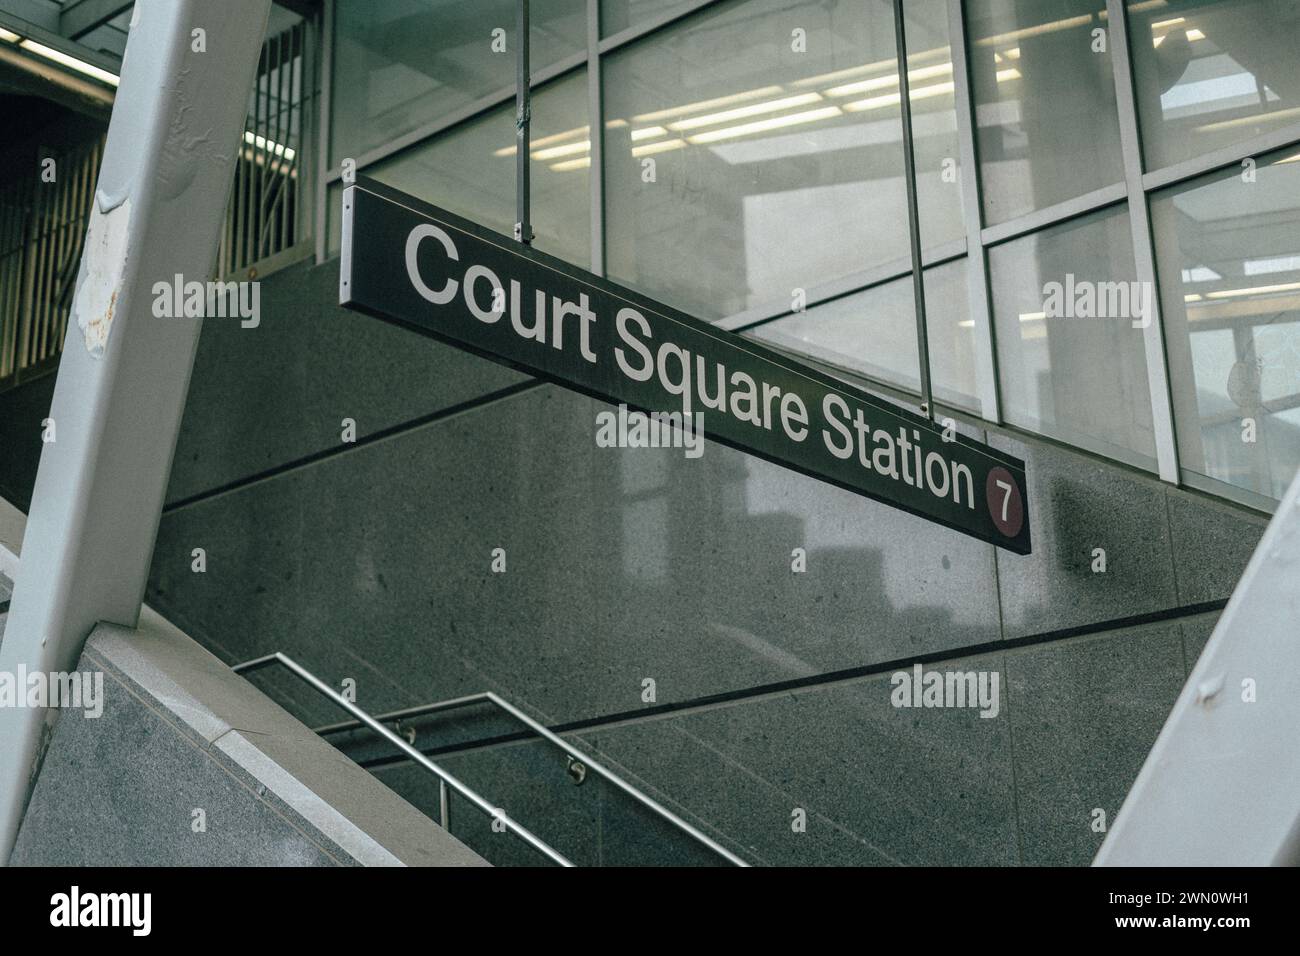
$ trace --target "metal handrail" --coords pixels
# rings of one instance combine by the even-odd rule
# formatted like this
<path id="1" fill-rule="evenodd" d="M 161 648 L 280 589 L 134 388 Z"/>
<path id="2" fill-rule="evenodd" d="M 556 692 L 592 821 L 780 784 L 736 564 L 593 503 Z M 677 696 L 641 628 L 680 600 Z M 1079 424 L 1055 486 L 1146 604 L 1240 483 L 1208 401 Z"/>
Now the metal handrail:
<path id="1" fill-rule="evenodd" d="M 362 709 L 326 684 L 287 655 L 278 652 L 233 666 L 232 671 L 242 674 L 278 663 L 323 695 L 354 716 L 358 721 L 400 749 L 404 754 L 437 777 L 440 782 L 440 807 L 443 827 L 447 828 L 449 808 L 447 786 L 454 790 L 489 817 L 501 820 L 505 827 L 554 862 L 564 867 L 573 867 L 573 863 L 522 825 L 514 821 L 500 808 L 494 807 L 480 795 L 434 762 Z"/>
<path id="2" fill-rule="evenodd" d="M 498 707 L 566 754 L 570 762 L 577 761 L 607 780 L 681 831 L 736 866 L 749 867 L 748 863 L 725 848 L 692 825 L 581 751 L 566 742 L 547 728 L 492 692 L 482 692 L 476 694 L 402 709 L 378 715 L 374 719 L 381 721 L 395 721 L 406 718 L 451 710 L 486 702 Z M 315 728 L 315 732 L 323 736 L 361 728 L 359 721 L 346 721 Z"/>
<path id="3" fill-rule="evenodd" d="M 383 713 L 372 717 L 354 706 L 345 706 L 357 719 L 315 728 L 315 732 L 323 736 L 366 727 L 375 731 L 377 723 L 457 709 L 481 703 L 493 704 L 557 748 L 563 751 L 571 762 L 577 761 L 608 781 L 673 826 L 738 868 L 751 866 L 747 862 L 589 756 L 566 742 L 547 728 L 490 691 Z M 423 763 L 433 764 L 408 742 L 380 724 L 382 736 L 391 742 L 396 742 L 405 755 L 419 754 Z M 278 654 L 237 666 L 234 670 L 271 662 L 275 658 L 288 659 Z M 321 683 L 321 688 L 332 696 L 337 693 Z M 445 807 L 445 792 L 440 795 Z"/>

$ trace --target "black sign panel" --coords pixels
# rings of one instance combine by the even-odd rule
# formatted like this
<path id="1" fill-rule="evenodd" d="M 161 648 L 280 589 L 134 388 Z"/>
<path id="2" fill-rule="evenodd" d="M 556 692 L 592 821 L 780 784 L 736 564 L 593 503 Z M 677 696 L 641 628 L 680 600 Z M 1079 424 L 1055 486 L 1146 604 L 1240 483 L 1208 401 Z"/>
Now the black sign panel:
<path id="1" fill-rule="evenodd" d="M 704 432 L 706 437 L 1021 554 L 1030 553 L 1030 538 L 1023 461 L 961 436 L 758 343 L 694 318 L 387 187 L 364 180 L 344 190 L 340 304 L 395 323 L 580 392 Z"/>

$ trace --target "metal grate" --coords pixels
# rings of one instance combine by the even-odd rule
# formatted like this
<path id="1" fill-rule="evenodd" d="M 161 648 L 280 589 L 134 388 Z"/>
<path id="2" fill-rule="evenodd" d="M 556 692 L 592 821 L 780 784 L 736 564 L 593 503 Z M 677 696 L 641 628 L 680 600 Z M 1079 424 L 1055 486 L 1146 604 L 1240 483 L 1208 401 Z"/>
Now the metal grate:
<path id="1" fill-rule="evenodd" d="M 217 277 L 262 274 L 311 254 L 312 208 L 308 143 L 311 137 L 317 84 L 314 22 L 304 20 L 268 38 L 263 44 L 216 263 Z M 102 136 L 55 157 L 56 181 L 26 176 L 0 187 L 0 389 L 52 366 L 62 348 L 104 144 Z"/>
<path id="2" fill-rule="evenodd" d="M 0 381 L 36 367 L 58 355 L 62 347 L 104 143 L 102 136 L 53 157 L 54 181 L 46 182 L 42 176 L 22 178 L 0 189 Z"/>
<path id="3" fill-rule="evenodd" d="M 223 278 L 247 272 L 257 264 L 285 254 L 301 246 L 311 232 L 307 217 L 312 205 L 308 188 L 305 146 L 310 126 L 310 106 L 314 99 L 314 67 L 309 22 L 303 21 L 267 39 L 263 46 L 250 104 L 244 144 L 237 164 L 229 208 L 218 257 L 218 275 Z"/>

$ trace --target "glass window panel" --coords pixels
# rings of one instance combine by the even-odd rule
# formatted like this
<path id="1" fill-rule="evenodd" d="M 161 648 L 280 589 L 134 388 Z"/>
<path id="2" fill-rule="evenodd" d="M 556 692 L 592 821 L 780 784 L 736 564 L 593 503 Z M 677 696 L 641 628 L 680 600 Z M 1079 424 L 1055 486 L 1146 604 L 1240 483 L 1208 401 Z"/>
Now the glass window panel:
<path id="1" fill-rule="evenodd" d="M 1151 208 L 1181 465 L 1184 469 L 1271 498 L 1280 498 L 1300 465 L 1300 246 L 1300 153 L 1285 150 L 1271 163 L 1260 161 L 1254 182 L 1244 182 L 1236 169 L 1160 193 L 1152 198 Z"/>
<path id="2" fill-rule="evenodd" d="M 1108 47 L 1096 53 L 1093 31 L 1105 27 L 1103 0 L 1061 0 L 1029 3 L 1018 0 L 994 0 L 967 6 L 970 59 L 986 222 L 1000 223 L 1124 180 L 1114 84 Z"/>
<path id="3" fill-rule="evenodd" d="M 1163 167 L 1300 121 L 1300 5 L 1293 0 L 1171 0 L 1156 7 L 1148 2 L 1129 2 L 1128 7 L 1139 115 L 1142 123 L 1144 157 L 1148 170 Z"/>
<path id="4" fill-rule="evenodd" d="M 337 0 L 334 25 L 331 164 L 366 153 L 478 99 L 515 84 L 515 0 Z M 586 49 L 586 0 L 545 0 L 530 5 L 531 67 L 535 70 Z M 505 30 L 504 50 L 493 40 L 496 29 Z"/>
<path id="5" fill-rule="evenodd" d="M 964 238 L 955 99 L 948 25 L 947 0 L 908 0 L 906 19 L 910 92 L 921 238 L 926 249 Z"/>
<path id="6" fill-rule="evenodd" d="M 916 392 L 919 386 L 912 278 L 908 275 L 757 327 L 748 334 L 789 351 L 810 356 L 839 367 Z M 976 408 L 974 369 L 973 322 L 969 319 L 966 262 L 964 258 L 925 270 L 925 281 L 932 381 L 936 400 L 967 408 Z"/>
<path id="7" fill-rule="evenodd" d="M 1122 206 L 1092 214 L 991 248 L 989 256 L 1003 411 L 1009 423 L 1148 469 L 1155 468 L 1155 450 L 1142 325 L 1153 290 L 1137 282 L 1127 210 Z"/>
<path id="8" fill-rule="evenodd" d="M 946 264 L 925 269 L 925 284 L 927 328 L 931 366 L 932 387 L 936 400 L 971 410 L 979 411 L 975 366 L 975 337 L 974 322 L 969 313 L 969 291 L 966 259 L 962 258 Z"/>
<path id="9" fill-rule="evenodd" d="M 720 318 L 760 305 L 790 303 L 794 289 L 809 290 L 898 258 L 908 247 L 891 7 L 848 0 L 752 0 L 713 8 L 610 55 L 605 62 L 607 266 L 612 278 L 704 318 Z M 804 31 L 806 50 L 799 53 L 795 30 Z"/>
<path id="10" fill-rule="evenodd" d="M 515 130 L 513 102 L 362 170 L 366 175 L 510 236 L 515 220 Z M 535 91 L 532 101 L 531 217 L 536 248 L 588 268 L 591 250 L 588 108 L 586 70 L 578 70 Z"/>
<path id="11" fill-rule="evenodd" d="M 635 26 L 663 15 L 681 11 L 691 6 L 694 0 L 601 0 L 601 36 L 610 36 L 630 27 Z"/>

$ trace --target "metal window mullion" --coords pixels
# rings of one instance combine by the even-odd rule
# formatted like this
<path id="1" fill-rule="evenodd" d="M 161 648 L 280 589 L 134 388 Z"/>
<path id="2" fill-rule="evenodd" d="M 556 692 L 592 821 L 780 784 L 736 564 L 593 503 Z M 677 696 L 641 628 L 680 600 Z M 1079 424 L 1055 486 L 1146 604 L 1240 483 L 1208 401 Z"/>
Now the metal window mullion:
<path id="1" fill-rule="evenodd" d="M 274 169 L 269 141 L 272 131 L 271 117 L 273 105 L 272 86 L 273 66 L 278 55 L 278 36 L 264 41 L 257 79 L 254 127 L 254 143 L 250 145 L 257 184 L 254 197 L 250 224 L 250 238 L 252 251 L 245 266 L 250 265 L 262 257 L 263 241 L 263 226 Z M 256 143 L 257 136 L 262 137 L 265 147 L 259 148 Z"/>
<path id="2" fill-rule="evenodd" d="M 45 320 L 49 299 L 48 295 L 52 236 L 52 224 L 55 213 L 55 197 L 51 195 L 47 184 L 42 183 L 39 188 L 42 199 L 38 224 L 39 241 L 37 255 L 36 307 L 30 363 L 37 364 L 44 356 L 43 352 L 45 339 Z"/>
<path id="3" fill-rule="evenodd" d="M 56 354 L 61 351 L 65 316 L 64 305 L 70 270 L 75 260 L 76 231 L 75 226 L 77 211 L 79 157 L 77 149 L 73 148 L 65 156 L 63 163 L 65 169 L 70 169 L 71 176 L 66 175 L 59 187 L 63 193 L 61 223 L 61 233 L 54 317 L 48 354 Z"/>
<path id="4" fill-rule="evenodd" d="M 910 82 L 908 75 L 905 20 L 902 0 L 893 0 L 897 70 L 899 86 L 900 116 L 904 157 L 904 177 L 908 216 L 911 270 L 914 300 L 914 322 L 917 340 L 918 358 L 918 373 L 922 415 L 932 421 L 934 417 L 924 278 L 924 270 L 920 231 L 918 189 L 911 107 Z"/>
<path id="5" fill-rule="evenodd" d="M 512 83 L 406 133 L 396 137 L 364 153 L 353 157 L 358 172 L 384 160 L 432 141 L 452 128 L 479 118 L 495 110 L 517 101 L 517 86 Z M 583 50 L 530 73 L 530 87 L 535 91 L 580 69 L 586 69 L 587 53 Z M 324 177 L 331 184 L 341 178 L 341 170 L 336 166 L 325 170 Z"/>
<path id="6" fill-rule="evenodd" d="M 25 213 L 22 218 L 22 230 L 19 248 L 19 272 L 22 290 L 18 313 L 18 333 L 14 372 L 19 373 L 29 364 L 28 357 L 34 316 L 37 226 L 39 219 L 39 182 L 33 178 L 28 190 L 29 198 L 23 206 Z"/>
<path id="7" fill-rule="evenodd" d="M 590 271 L 599 276 L 605 276 L 604 207 L 604 170 L 603 155 L 604 135 L 602 69 L 599 47 L 600 33 L 600 0 L 588 0 L 587 7 L 587 74 L 590 156 L 589 179 L 590 199 L 591 258 Z"/>
<path id="8" fill-rule="evenodd" d="M 7 190 L 0 193 L 0 382 L 10 374 L 10 344 L 12 320 L 12 292 L 16 284 L 13 280 L 11 266 L 10 241 L 13 219 L 13 208 L 4 201 L 7 197 Z"/>
<path id="9" fill-rule="evenodd" d="M 3 321 L 3 337 L 0 342 L 0 376 L 8 377 L 17 371 L 17 361 L 18 328 L 21 320 L 20 308 L 22 280 L 21 263 L 22 259 L 21 244 L 22 217 L 19 204 L 14 201 L 16 190 L 11 189 L 5 191 L 3 198 L 10 199 L 4 230 L 5 249 L 2 260 L 4 280 Z"/>
<path id="10" fill-rule="evenodd" d="M 987 248 L 1032 233 L 1039 232 L 1047 228 L 1126 201 L 1128 194 L 1126 184 L 1122 182 L 1102 187 L 1066 200 L 984 228 L 981 232 L 982 243 Z"/>
<path id="11" fill-rule="evenodd" d="M 966 33 L 961 0 L 948 0 L 949 39 L 954 81 L 954 105 L 957 123 L 963 211 L 967 246 L 967 281 L 970 317 L 974 322 L 976 387 L 982 418 L 998 425 L 1002 422 L 997 374 L 996 338 L 990 301 L 987 254 L 982 241 L 983 225 L 982 186 L 978 157 L 972 90 L 968 62 Z"/>
<path id="12" fill-rule="evenodd" d="M 275 112 L 275 147 L 269 151 L 275 160 L 275 173 L 272 178 L 272 185 L 274 202 L 266 204 L 268 221 L 263 228 L 264 235 L 268 237 L 266 255 L 277 253 L 285 248 L 285 234 L 283 230 L 283 212 L 287 204 L 287 190 L 289 183 L 290 162 L 288 148 L 292 103 L 292 88 L 291 67 L 293 56 L 293 30 L 281 32 L 278 55 L 276 91 L 279 97 Z"/>
<path id="13" fill-rule="evenodd" d="M 1148 192 L 1192 179 L 1204 174 L 1233 166 L 1240 166 L 1243 160 L 1300 144 L 1300 123 L 1293 123 L 1279 129 L 1230 144 L 1211 151 L 1144 174 L 1142 180 L 1144 187 Z"/>
<path id="14" fill-rule="evenodd" d="M 1149 304 L 1151 321 L 1144 330 L 1144 345 L 1158 472 L 1162 480 L 1178 484 L 1180 471 L 1162 319 L 1148 206 L 1143 188 L 1140 125 L 1137 117 L 1124 0 L 1107 0 L 1111 54 L 1119 121 L 1122 154 L 1127 192 L 1128 208 L 1137 279 L 1152 291 Z"/>
<path id="15" fill-rule="evenodd" d="M 328 194 L 329 182 L 326 174 L 330 167 L 329 151 L 329 134 L 332 122 L 330 114 L 331 102 L 335 0 L 324 0 L 319 19 L 320 27 L 317 31 L 319 56 L 314 59 L 317 72 L 314 85 L 318 92 L 315 111 L 317 126 L 316 164 L 313 173 L 315 181 L 315 220 L 312 225 L 315 235 L 315 257 L 317 265 L 324 263 L 328 257 Z"/>

